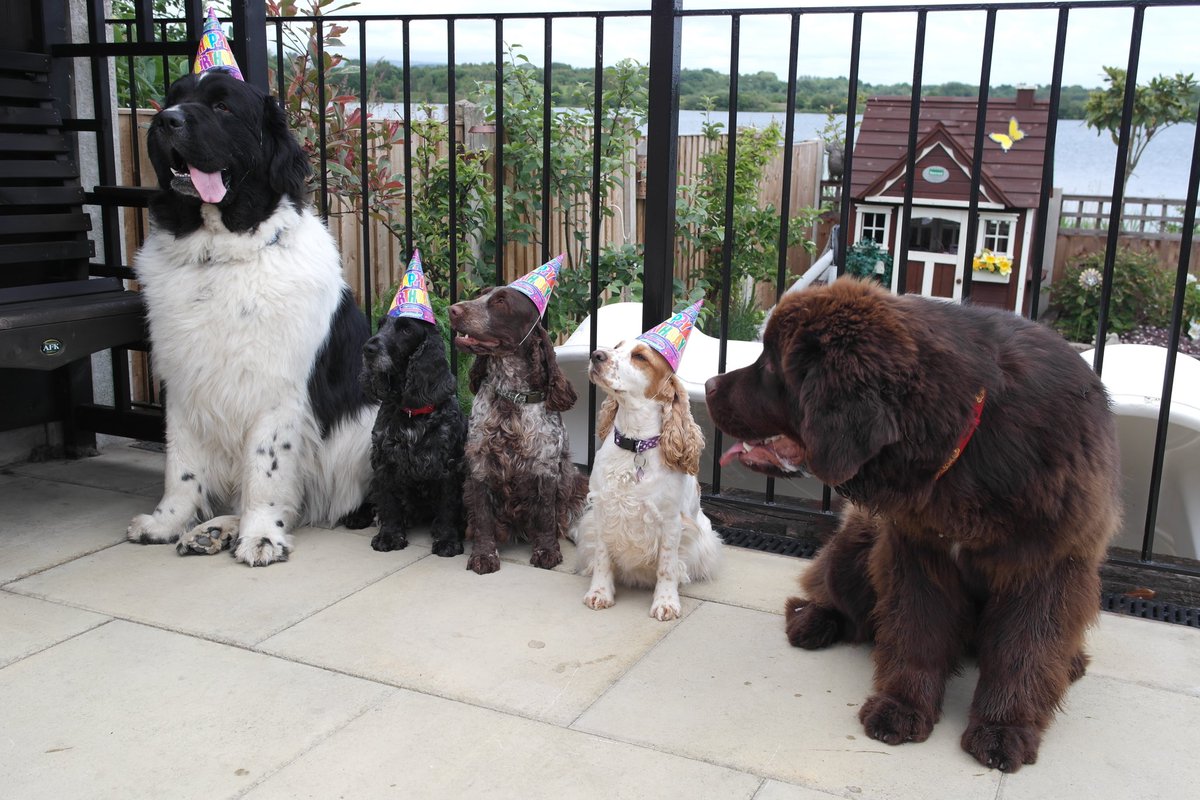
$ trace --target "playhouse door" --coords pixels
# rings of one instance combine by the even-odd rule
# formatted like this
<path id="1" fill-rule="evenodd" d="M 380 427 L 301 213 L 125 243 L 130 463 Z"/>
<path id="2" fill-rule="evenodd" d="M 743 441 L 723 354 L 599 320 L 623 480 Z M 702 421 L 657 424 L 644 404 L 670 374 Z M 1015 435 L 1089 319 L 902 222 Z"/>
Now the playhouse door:
<path id="1" fill-rule="evenodd" d="M 908 260 L 905 292 L 958 301 L 961 297 L 961 283 L 958 279 L 962 268 L 962 250 L 960 240 L 966 221 L 966 212 L 949 209 L 925 207 L 914 207 L 908 230 Z"/>

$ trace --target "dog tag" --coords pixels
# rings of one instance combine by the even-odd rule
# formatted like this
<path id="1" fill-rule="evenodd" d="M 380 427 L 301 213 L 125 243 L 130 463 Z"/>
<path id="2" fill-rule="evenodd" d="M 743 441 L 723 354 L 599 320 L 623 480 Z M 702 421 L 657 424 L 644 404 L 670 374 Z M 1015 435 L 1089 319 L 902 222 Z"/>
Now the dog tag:
<path id="1" fill-rule="evenodd" d="M 644 466 L 646 462 L 643 454 L 639 453 L 634 456 L 635 474 L 635 481 L 640 483 L 644 476 Z"/>

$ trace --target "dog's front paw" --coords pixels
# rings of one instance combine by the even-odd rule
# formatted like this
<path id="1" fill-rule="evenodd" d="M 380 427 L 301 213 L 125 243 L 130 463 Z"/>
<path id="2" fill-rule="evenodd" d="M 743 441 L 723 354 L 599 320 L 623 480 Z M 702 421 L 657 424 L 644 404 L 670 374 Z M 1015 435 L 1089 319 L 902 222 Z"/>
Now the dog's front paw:
<path id="1" fill-rule="evenodd" d="M 435 555 L 442 557 L 451 557 L 464 553 L 464 547 L 462 542 L 452 535 L 450 537 L 435 539 L 432 545 L 432 550 Z"/>
<path id="2" fill-rule="evenodd" d="M 243 537 L 237 540 L 233 554 L 235 559 L 250 566 L 265 566 L 275 562 L 282 562 L 288 560 L 291 550 L 286 541 L 268 536 L 254 537 Z"/>
<path id="3" fill-rule="evenodd" d="M 598 587 L 589 591 L 585 596 L 583 600 L 585 605 L 594 610 L 599 610 L 611 607 L 615 604 L 615 598 L 612 590 L 606 587 Z"/>
<path id="4" fill-rule="evenodd" d="M 932 732 L 935 720 L 931 714 L 919 710 L 890 696 L 878 693 L 867 700 L 860 711 L 859 717 L 866 733 L 871 738 L 892 745 L 896 745 L 908 742 L 921 742 L 926 740 Z"/>
<path id="5" fill-rule="evenodd" d="M 194 554 L 213 555 L 227 548 L 237 539 L 240 520 L 235 516 L 222 516 L 196 526 L 179 539 L 176 548 L 178 555 L 190 555 Z"/>
<path id="6" fill-rule="evenodd" d="M 548 548 L 534 547 L 530 560 L 530 564 L 536 567 L 544 569 L 552 569 L 563 561 L 561 553 L 556 542 L 554 547 Z"/>
<path id="7" fill-rule="evenodd" d="M 972 721 L 962 736 L 961 747 L 984 766 L 1006 772 L 1016 772 L 1023 765 L 1036 763 L 1040 741 L 1040 732 L 1033 725 L 1009 725 L 976 721 Z"/>
<path id="8" fill-rule="evenodd" d="M 174 542 L 180 537 L 180 530 L 171 530 L 157 521 L 152 515 L 141 514 L 134 517 L 127 529 L 127 539 L 132 542 L 143 544 L 165 544 Z"/>
<path id="9" fill-rule="evenodd" d="M 381 529 L 371 540 L 371 547 L 375 550 L 381 552 L 387 552 L 397 550 L 401 550 L 407 547 L 408 543 L 406 536 L 402 533 L 392 530 Z"/>
<path id="10" fill-rule="evenodd" d="M 359 508 L 345 515 L 338 521 L 338 525 L 353 530 L 359 530 L 369 527 L 374 523 L 375 517 L 375 512 L 374 505 L 369 502 L 364 502 Z"/>
<path id="11" fill-rule="evenodd" d="M 660 597 L 656 596 L 651 607 L 650 616 L 660 621 L 667 621 L 678 619 L 681 614 L 681 608 L 678 595 L 671 597 Z"/>
<path id="12" fill-rule="evenodd" d="M 496 572 L 500 569 L 500 559 L 497 552 L 490 553 L 474 553 L 468 558 L 467 568 L 480 575 Z"/>
<path id="13" fill-rule="evenodd" d="M 811 650 L 824 648 L 838 641 L 841 635 L 841 621 L 838 612 L 812 603 L 802 598 L 788 598 L 785 611 L 786 629 L 788 640 L 794 646 Z"/>

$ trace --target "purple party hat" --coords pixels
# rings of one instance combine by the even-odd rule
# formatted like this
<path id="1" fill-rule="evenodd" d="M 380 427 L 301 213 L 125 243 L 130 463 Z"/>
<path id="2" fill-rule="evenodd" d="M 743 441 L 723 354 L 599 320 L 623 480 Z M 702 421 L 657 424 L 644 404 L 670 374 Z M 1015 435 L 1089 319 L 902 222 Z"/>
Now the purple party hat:
<path id="1" fill-rule="evenodd" d="M 396 295 L 388 311 L 388 317 L 409 317 L 421 319 L 431 324 L 436 324 L 427 289 L 427 285 L 419 249 L 414 248 L 413 255 Z"/>
<path id="2" fill-rule="evenodd" d="M 538 310 L 539 315 L 544 313 L 551 293 L 557 283 L 559 272 L 565 253 L 559 255 L 521 278 L 510 283 L 509 287 L 521 292 L 531 298 Z"/>
<path id="3" fill-rule="evenodd" d="M 244 80 L 217 16 L 214 8 L 209 7 L 207 17 L 204 23 L 193 71 L 198 74 L 210 69 L 221 68 L 239 80 Z"/>
<path id="4" fill-rule="evenodd" d="M 658 352 L 666 359 L 673 371 L 677 370 L 682 355 L 703 303 L 702 299 L 687 308 L 674 314 L 667 320 L 635 338 L 645 343 Z"/>

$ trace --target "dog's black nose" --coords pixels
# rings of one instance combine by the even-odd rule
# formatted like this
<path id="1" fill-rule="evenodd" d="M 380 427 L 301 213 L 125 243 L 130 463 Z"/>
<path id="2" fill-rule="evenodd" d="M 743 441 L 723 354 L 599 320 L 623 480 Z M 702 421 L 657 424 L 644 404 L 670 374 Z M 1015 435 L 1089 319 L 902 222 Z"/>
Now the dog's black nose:
<path id="1" fill-rule="evenodd" d="M 607 359 L 607 355 L 601 350 L 595 350 L 591 355 L 591 359 L 592 363 L 596 364 L 600 364 L 604 363 Z"/>
<path id="2" fill-rule="evenodd" d="M 169 108 L 159 112 L 155 119 L 157 124 L 174 129 L 178 129 L 184 127 L 186 120 L 184 113 L 180 109 Z"/>
<path id="3" fill-rule="evenodd" d="M 366 342 L 363 346 L 363 355 L 368 358 L 373 357 L 378 354 L 380 347 L 379 343 L 376 338 L 373 337 Z"/>

